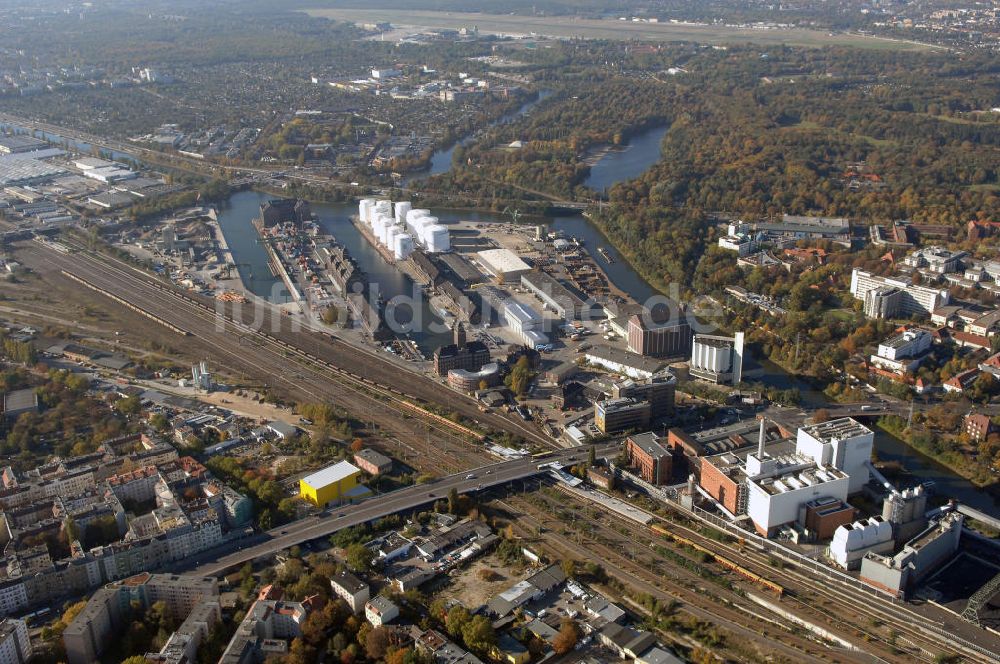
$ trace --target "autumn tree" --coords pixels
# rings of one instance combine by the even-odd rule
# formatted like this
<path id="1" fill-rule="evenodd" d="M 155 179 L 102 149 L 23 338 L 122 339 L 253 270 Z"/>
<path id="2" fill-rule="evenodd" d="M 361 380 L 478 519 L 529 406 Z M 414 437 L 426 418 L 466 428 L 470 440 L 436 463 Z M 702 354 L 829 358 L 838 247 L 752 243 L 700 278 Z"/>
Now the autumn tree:
<path id="1" fill-rule="evenodd" d="M 562 623 L 559 631 L 554 638 L 552 644 L 554 652 L 559 655 L 563 655 L 572 651 L 575 647 L 580 637 L 580 633 L 579 628 L 575 621 L 566 618 Z"/>

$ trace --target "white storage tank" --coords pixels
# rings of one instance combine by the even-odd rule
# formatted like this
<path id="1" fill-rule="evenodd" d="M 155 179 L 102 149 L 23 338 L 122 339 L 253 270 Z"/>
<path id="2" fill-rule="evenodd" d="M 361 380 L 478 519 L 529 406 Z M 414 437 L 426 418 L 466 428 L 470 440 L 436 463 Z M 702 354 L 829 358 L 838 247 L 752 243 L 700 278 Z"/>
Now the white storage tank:
<path id="1" fill-rule="evenodd" d="M 394 210 L 396 223 L 405 225 L 407 214 L 412 208 L 411 202 L 407 201 L 401 201 L 396 203 L 395 202 Z"/>
<path id="2" fill-rule="evenodd" d="M 380 214 L 386 217 L 392 218 L 392 205 L 390 201 L 386 200 L 379 200 L 376 204 L 374 210 L 375 214 Z"/>
<path id="3" fill-rule="evenodd" d="M 402 260 L 407 258 L 414 250 L 414 244 L 411 236 L 406 233 L 401 233 L 394 236 L 394 244 L 393 248 L 394 252 L 394 256 L 396 260 Z"/>
<path id="4" fill-rule="evenodd" d="M 422 217 L 417 220 L 415 228 L 417 235 L 417 241 L 421 244 L 426 245 L 428 240 L 427 231 L 429 228 L 438 224 L 438 218 L 431 216 L 425 216 L 427 217 Z"/>
<path id="5" fill-rule="evenodd" d="M 450 250 L 450 238 L 448 228 L 442 225 L 435 224 L 424 228 L 424 243 L 428 251 L 433 253 L 444 252 Z"/>
<path id="6" fill-rule="evenodd" d="M 406 224 L 408 229 L 411 233 L 415 233 L 415 229 L 417 220 L 430 215 L 430 211 L 426 209 L 411 209 L 406 216 Z"/>
<path id="7" fill-rule="evenodd" d="M 375 203 L 374 199 L 361 199 L 359 203 L 359 217 L 361 221 L 367 224 L 371 224 L 371 212 L 374 207 Z"/>
<path id="8" fill-rule="evenodd" d="M 373 232 L 378 242 L 384 244 L 385 240 L 385 234 L 388 224 L 386 218 L 380 215 L 376 216 L 373 228 Z"/>
<path id="9" fill-rule="evenodd" d="M 394 249 L 394 242 L 395 236 L 401 233 L 400 227 L 394 224 L 389 226 L 386 230 L 385 235 L 384 246 L 391 250 Z"/>

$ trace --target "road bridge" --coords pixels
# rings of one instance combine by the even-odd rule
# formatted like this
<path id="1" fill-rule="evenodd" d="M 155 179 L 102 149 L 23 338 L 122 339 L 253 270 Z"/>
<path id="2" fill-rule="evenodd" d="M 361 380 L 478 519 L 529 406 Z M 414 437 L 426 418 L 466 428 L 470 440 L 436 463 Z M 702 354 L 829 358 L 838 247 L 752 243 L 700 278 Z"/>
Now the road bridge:
<path id="1" fill-rule="evenodd" d="M 330 508 L 321 515 L 308 518 L 267 531 L 251 538 L 235 541 L 213 550 L 204 552 L 172 567 L 172 571 L 189 573 L 201 576 L 216 576 L 255 560 L 269 558 L 284 549 L 329 536 L 343 529 L 370 522 L 400 512 L 411 511 L 447 497 L 453 488 L 460 493 L 483 491 L 541 475 L 549 475 L 551 462 L 563 465 L 586 461 L 590 445 L 585 445 L 556 452 L 543 459 L 529 457 L 491 464 L 454 474 L 435 481 L 416 485 L 370 498 L 354 505 Z M 621 453 L 621 441 L 598 444 L 595 451 L 598 458 L 609 458 Z"/>

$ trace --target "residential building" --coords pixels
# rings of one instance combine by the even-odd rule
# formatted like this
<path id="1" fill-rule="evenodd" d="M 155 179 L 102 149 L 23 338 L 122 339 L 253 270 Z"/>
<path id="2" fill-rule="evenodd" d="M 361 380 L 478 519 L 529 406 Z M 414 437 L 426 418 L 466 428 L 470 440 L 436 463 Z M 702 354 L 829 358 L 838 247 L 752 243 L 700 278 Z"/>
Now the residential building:
<path id="1" fill-rule="evenodd" d="M 925 316 L 942 306 L 948 304 L 950 297 L 947 289 L 938 289 L 916 285 L 902 279 L 880 276 L 855 268 L 852 272 L 850 291 L 855 298 L 863 301 L 866 316 L 873 318 L 892 318 L 916 315 Z"/>
<path id="2" fill-rule="evenodd" d="M 157 602 L 163 601 L 172 616 L 189 616 L 195 608 L 205 604 L 216 603 L 219 593 L 217 579 L 174 575 L 144 573 L 101 588 L 93 595 L 84 608 L 64 630 L 63 638 L 68 664 L 91 664 L 98 659 L 112 639 L 113 635 L 126 627 L 125 623 L 131 604 L 135 602 L 147 609 Z"/>
<path id="3" fill-rule="evenodd" d="M 250 608 L 233 636 L 219 661 L 219 664 L 251 664 L 276 656 L 287 654 L 289 640 L 301 636 L 301 627 L 309 612 L 307 602 L 290 602 L 258 599 Z"/>
<path id="4" fill-rule="evenodd" d="M 33 651 L 25 621 L 13 618 L 4 618 L 0 623 L 0 664 L 27 664 L 31 658 Z"/>
<path id="5" fill-rule="evenodd" d="M 664 440 L 652 432 L 631 435 L 627 438 L 625 451 L 630 466 L 637 471 L 644 481 L 654 485 L 663 485 L 670 482 L 673 468 L 673 458 L 672 451 L 664 444 Z"/>
<path id="6" fill-rule="evenodd" d="M 335 594 L 346 602 L 354 613 L 360 613 L 364 608 L 370 596 L 370 589 L 368 584 L 353 574 L 347 571 L 342 571 L 330 580 L 332 589 Z"/>
<path id="7" fill-rule="evenodd" d="M 984 414 L 978 413 L 971 413 L 965 417 L 963 428 L 964 431 L 972 442 L 978 443 L 986 439 L 989 435 L 996 430 L 990 417 Z"/>
<path id="8" fill-rule="evenodd" d="M 377 627 L 388 624 L 395 620 L 399 615 L 399 608 L 390 600 L 387 597 L 379 595 L 369 600 L 365 605 L 365 614 L 366 618 L 372 625 Z"/>

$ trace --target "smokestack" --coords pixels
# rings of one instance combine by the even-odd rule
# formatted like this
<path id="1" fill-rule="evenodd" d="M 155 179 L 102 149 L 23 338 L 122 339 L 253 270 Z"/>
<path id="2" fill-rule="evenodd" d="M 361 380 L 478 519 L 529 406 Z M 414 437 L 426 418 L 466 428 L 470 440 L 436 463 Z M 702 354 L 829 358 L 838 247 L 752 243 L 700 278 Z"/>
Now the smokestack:
<path id="1" fill-rule="evenodd" d="M 758 450 L 757 455 L 759 460 L 763 460 L 765 452 L 765 443 L 766 439 L 765 422 L 763 416 L 760 420 L 759 435 L 759 439 Z"/>

